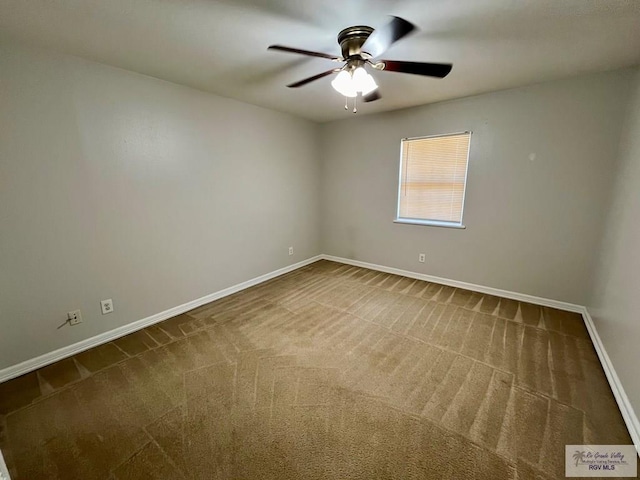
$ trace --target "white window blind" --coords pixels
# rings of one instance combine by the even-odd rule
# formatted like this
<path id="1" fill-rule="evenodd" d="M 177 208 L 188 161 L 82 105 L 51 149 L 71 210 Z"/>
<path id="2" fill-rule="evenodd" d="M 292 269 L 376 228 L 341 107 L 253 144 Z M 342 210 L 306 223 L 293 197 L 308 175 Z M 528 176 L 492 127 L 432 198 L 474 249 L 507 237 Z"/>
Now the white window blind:
<path id="1" fill-rule="evenodd" d="M 409 220 L 426 223 L 462 225 L 463 208 L 471 132 L 402 140 L 402 146 L 398 211 L 398 221 Z"/>

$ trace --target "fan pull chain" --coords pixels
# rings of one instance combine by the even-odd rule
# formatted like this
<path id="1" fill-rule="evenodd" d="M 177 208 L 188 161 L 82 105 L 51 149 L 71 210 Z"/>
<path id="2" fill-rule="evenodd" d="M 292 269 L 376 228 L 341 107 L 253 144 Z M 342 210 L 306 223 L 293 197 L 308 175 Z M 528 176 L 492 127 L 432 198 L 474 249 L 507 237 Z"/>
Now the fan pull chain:
<path id="1" fill-rule="evenodd" d="M 357 104 L 356 106 L 357 101 L 357 97 L 358 96 L 354 97 L 353 108 L 353 113 L 357 113 Z M 345 107 L 344 105 L 345 110 L 349 110 L 348 103 L 348 97 L 345 96 Z"/>

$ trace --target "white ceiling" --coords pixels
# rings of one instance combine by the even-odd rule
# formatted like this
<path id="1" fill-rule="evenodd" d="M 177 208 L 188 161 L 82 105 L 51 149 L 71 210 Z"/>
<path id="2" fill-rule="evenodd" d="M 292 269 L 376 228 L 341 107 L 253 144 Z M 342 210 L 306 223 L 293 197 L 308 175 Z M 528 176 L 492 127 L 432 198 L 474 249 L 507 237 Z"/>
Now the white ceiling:
<path id="1" fill-rule="evenodd" d="M 398 15 L 417 25 L 421 30 L 399 41 L 383 57 L 389 59 L 454 63 L 453 72 L 444 80 L 387 72 L 374 72 L 384 99 L 360 107 L 359 114 L 391 110 L 579 74 L 640 64 L 640 0 L 265 0 L 1 0 L 0 5 L 0 41 L 18 41 L 79 56 L 258 105 L 320 121 L 345 118 L 344 101 L 330 86 L 330 76 L 296 90 L 284 85 L 336 66 L 328 60 L 267 51 L 268 44 L 279 44 L 340 55 L 336 35 L 342 28 L 357 24 L 380 26 L 388 22 L 388 15 Z"/>

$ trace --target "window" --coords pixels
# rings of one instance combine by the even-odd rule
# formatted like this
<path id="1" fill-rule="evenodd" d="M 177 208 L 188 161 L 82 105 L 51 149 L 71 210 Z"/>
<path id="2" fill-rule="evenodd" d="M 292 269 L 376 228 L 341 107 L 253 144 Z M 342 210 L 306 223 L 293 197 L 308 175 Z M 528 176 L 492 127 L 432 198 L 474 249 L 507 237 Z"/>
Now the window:
<path id="1" fill-rule="evenodd" d="M 402 139 L 397 218 L 396 222 L 464 228 L 462 221 L 471 131 L 453 134 L 407 139 Z"/>

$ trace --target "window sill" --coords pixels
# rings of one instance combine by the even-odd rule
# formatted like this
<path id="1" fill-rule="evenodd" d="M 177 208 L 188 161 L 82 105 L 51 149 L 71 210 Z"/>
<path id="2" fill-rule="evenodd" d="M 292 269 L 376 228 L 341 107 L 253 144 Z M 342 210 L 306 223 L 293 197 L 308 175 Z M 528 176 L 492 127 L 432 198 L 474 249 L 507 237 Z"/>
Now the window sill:
<path id="1" fill-rule="evenodd" d="M 466 227 L 462 224 L 447 222 L 414 219 L 402 218 L 396 218 L 393 223 L 416 225 L 431 226 L 460 229 L 466 229 Z"/>

